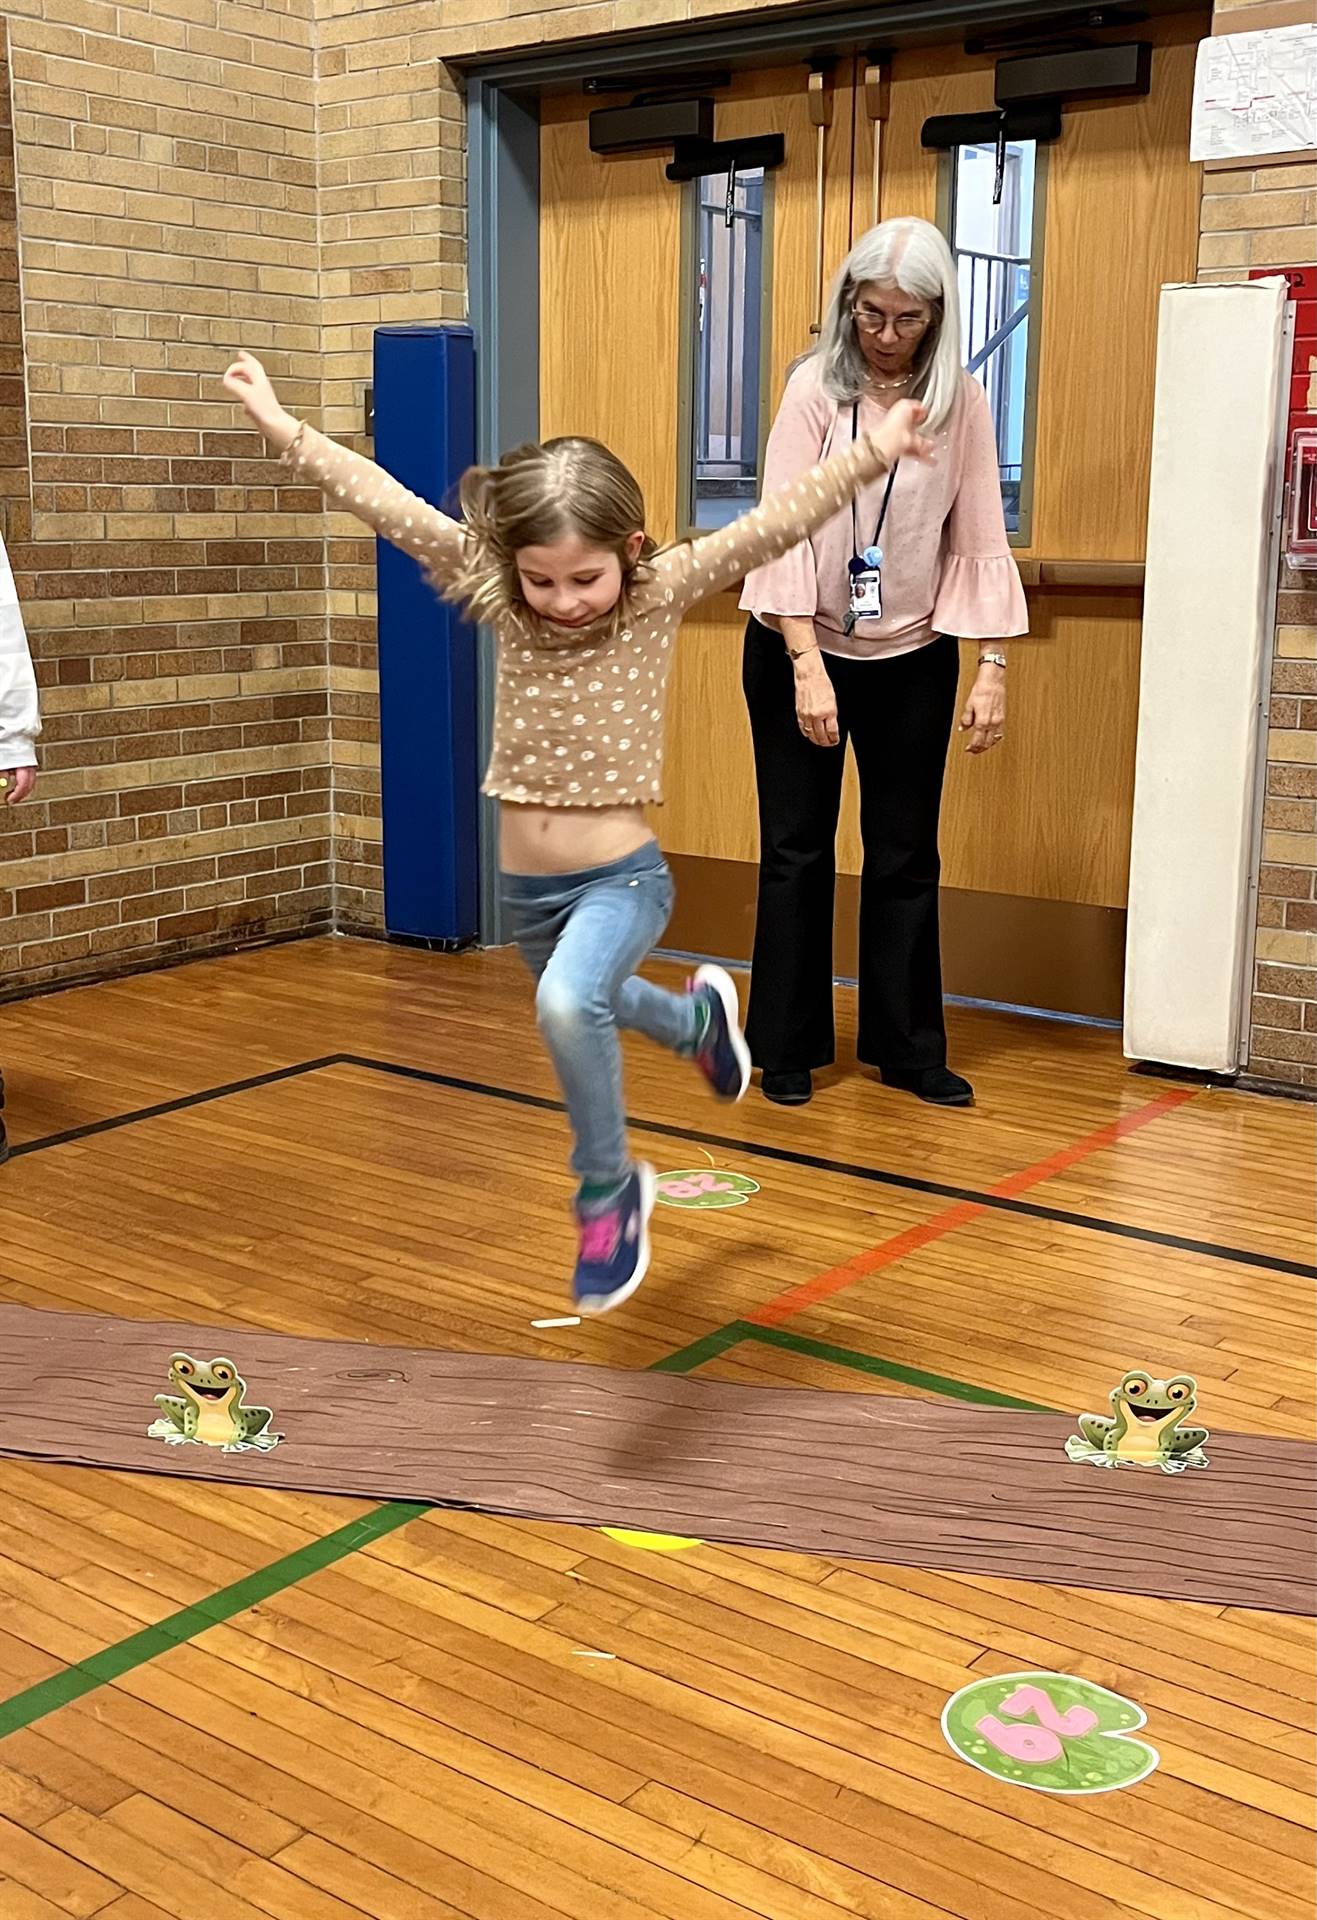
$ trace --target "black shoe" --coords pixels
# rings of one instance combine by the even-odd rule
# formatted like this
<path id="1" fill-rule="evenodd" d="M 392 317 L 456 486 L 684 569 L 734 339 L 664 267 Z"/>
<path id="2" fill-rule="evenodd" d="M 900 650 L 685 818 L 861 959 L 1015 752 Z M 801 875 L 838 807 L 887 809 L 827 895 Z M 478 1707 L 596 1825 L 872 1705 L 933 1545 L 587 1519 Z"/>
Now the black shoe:
<path id="1" fill-rule="evenodd" d="M 799 1072 L 765 1072 L 762 1077 L 762 1090 L 765 1098 L 776 1104 L 787 1106 L 801 1106 L 811 1101 L 813 1090 L 812 1075 L 809 1071 Z"/>
<path id="2" fill-rule="evenodd" d="M 973 1088 L 967 1080 L 944 1067 L 904 1070 L 880 1070 L 883 1084 L 910 1093 L 925 1103 L 947 1107 L 968 1107 L 974 1104 Z"/>

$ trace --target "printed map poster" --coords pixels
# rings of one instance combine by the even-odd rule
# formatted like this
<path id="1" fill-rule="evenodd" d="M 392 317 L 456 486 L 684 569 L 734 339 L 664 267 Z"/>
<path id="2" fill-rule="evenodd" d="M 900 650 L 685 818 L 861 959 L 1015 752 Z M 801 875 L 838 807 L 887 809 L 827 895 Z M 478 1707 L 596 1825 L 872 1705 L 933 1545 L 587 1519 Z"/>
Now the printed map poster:
<path id="1" fill-rule="evenodd" d="M 1199 44 L 1196 68 L 1190 158 L 1195 162 L 1306 151 L 1317 147 L 1317 23 L 1210 37 Z"/>

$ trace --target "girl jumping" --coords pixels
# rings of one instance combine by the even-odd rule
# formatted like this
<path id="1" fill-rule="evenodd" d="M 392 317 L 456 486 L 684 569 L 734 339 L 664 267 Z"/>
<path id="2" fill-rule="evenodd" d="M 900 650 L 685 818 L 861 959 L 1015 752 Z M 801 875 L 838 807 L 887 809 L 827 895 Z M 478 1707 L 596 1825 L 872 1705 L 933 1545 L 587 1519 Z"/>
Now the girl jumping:
<path id="1" fill-rule="evenodd" d="M 644 501 L 636 480 L 609 450 L 589 439 L 562 438 L 508 452 L 495 468 L 469 470 L 460 486 L 461 524 L 415 496 L 374 465 L 285 413 L 260 363 L 244 352 L 225 374 L 224 386 L 283 460 L 322 488 L 330 500 L 415 557 L 439 592 L 496 634 L 498 663 L 493 746 L 483 790 L 501 802 L 500 862 L 517 945 L 536 983 L 536 1012 L 573 1128 L 579 1241 L 573 1296 L 582 1315 L 604 1313 L 634 1293 L 647 1271 L 656 1176 L 629 1153 L 618 1028 L 636 1030 L 696 1064 L 718 1098 L 740 1100 L 751 1077 L 734 982 L 722 968 L 701 965 L 683 995 L 660 988 L 636 974 L 668 925 L 674 886 L 643 809 L 661 801 L 663 712 L 675 634 L 686 609 L 805 540 L 868 483 L 903 457 L 929 458 L 930 448 L 916 430 L 925 410 L 904 401 L 892 408 L 883 425 L 728 527 L 660 552 L 644 531 Z"/>

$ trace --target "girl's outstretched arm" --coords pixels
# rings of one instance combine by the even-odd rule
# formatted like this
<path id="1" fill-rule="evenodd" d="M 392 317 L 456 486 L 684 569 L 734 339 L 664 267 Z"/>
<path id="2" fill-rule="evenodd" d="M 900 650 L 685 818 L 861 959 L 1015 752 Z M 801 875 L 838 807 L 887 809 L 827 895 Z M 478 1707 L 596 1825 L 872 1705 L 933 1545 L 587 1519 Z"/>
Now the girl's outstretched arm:
<path id="1" fill-rule="evenodd" d="M 859 489 L 903 458 L 930 459 L 933 447 L 917 432 L 926 410 L 915 403 L 899 401 L 877 433 L 861 435 L 841 453 L 806 472 L 780 490 L 766 495 L 759 506 L 718 532 L 664 551 L 652 563 L 661 588 L 671 592 L 677 604 L 689 605 L 732 584 L 750 570 L 787 553 L 841 510 Z"/>
<path id="2" fill-rule="evenodd" d="M 380 467 L 297 421 L 283 409 L 260 362 L 244 351 L 223 376 L 226 391 L 243 406 L 250 420 L 287 464 L 322 488 L 331 507 L 352 513 L 386 539 L 419 559 L 441 586 L 457 572 L 463 560 L 465 537 L 464 527 L 400 485 Z"/>

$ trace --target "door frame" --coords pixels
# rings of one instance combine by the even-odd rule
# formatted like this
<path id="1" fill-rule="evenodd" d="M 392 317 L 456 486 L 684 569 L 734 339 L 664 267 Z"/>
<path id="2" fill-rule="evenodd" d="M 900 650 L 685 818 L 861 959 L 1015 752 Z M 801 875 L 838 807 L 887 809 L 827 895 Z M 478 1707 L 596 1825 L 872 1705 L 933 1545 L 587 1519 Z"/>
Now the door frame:
<path id="1" fill-rule="evenodd" d="M 540 98 L 591 78 L 663 76 L 668 82 L 675 71 L 794 64 L 853 55 L 951 39 L 974 29 L 983 32 L 1047 21 L 1066 11 L 1064 0 L 896 0 L 876 14 L 871 10 L 812 11 L 801 7 L 715 21 L 705 28 L 608 34 L 543 49 L 455 57 L 450 62 L 466 89 L 468 128 L 468 313 L 476 341 L 477 460 L 492 464 L 507 447 L 539 438 L 539 348 Z M 480 945 L 506 943 L 498 876 L 497 804 L 482 798 L 480 813 Z M 487 753 L 492 730 L 495 666 L 492 640 L 480 635 L 477 700 L 483 752 Z M 1189 0 L 1151 0 L 1150 12 L 1182 13 Z"/>

